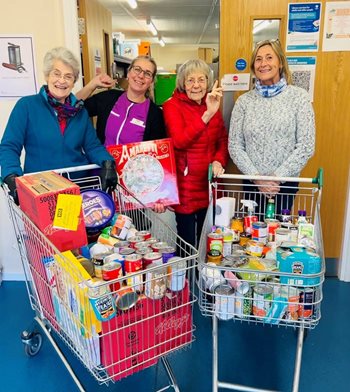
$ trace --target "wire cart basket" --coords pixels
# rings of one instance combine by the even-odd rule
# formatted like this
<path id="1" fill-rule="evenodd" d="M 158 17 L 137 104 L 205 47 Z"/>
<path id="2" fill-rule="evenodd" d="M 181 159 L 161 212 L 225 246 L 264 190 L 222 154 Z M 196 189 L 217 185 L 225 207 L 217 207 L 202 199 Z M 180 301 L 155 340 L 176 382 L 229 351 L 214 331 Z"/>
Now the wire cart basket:
<path id="1" fill-rule="evenodd" d="M 95 280 L 82 265 L 87 260 L 70 251 L 60 252 L 15 203 L 8 193 L 7 187 L 3 184 L 8 202 L 9 212 L 13 225 L 24 270 L 30 303 L 35 313 L 35 321 L 40 325 L 41 330 L 23 331 L 22 336 L 26 354 L 32 357 L 38 353 L 42 344 L 42 329 L 73 378 L 79 390 L 84 389 L 56 341 L 56 337 L 66 345 L 99 383 L 108 385 L 150 366 L 163 364 L 170 383 L 158 391 L 170 388 L 179 392 L 179 387 L 167 358 L 168 354 L 189 347 L 194 339 L 193 304 L 198 300 L 194 294 L 194 270 L 198 251 L 183 240 L 151 209 L 147 208 L 124 188 L 118 185 L 114 193 L 114 200 L 118 213 L 130 217 L 136 230 L 150 233 L 154 239 L 175 250 L 176 255 L 166 263 L 157 257 L 144 269 L 145 257 L 134 270 L 129 270 L 110 280 Z M 97 165 L 65 169 L 58 172 L 77 184 L 82 189 L 101 189 L 100 177 L 96 173 Z M 76 171 L 90 174 L 78 179 Z M 119 256 L 118 261 L 126 266 L 124 258 Z"/>
<path id="2" fill-rule="evenodd" d="M 212 391 L 217 392 L 219 388 L 243 391 L 267 391 L 262 389 L 220 381 L 218 373 L 219 365 L 218 341 L 219 337 L 218 320 L 232 320 L 237 322 L 293 328 L 298 331 L 293 383 L 293 392 L 298 392 L 304 338 L 307 331 L 316 327 L 321 317 L 322 286 L 325 273 L 325 266 L 320 215 L 320 207 L 324 172 L 320 169 L 316 178 L 282 178 L 263 176 L 252 176 L 225 174 L 213 181 L 209 175 L 210 202 L 199 246 L 198 270 L 199 305 L 202 315 L 212 317 L 212 340 L 213 361 L 212 368 L 213 378 Z M 252 181 L 279 181 L 282 192 L 275 197 L 275 219 L 266 220 L 267 199 Z M 257 202 L 253 214 L 255 220 L 241 209 L 242 204 L 249 204 L 246 200 Z M 306 225 L 296 224 L 301 211 L 306 211 Z M 305 229 L 310 231 L 308 235 L 303 236 Z M 293 206 L 286 212 L 285 205 Z M 224 221 L 229 228 L 220 226 Z"/>

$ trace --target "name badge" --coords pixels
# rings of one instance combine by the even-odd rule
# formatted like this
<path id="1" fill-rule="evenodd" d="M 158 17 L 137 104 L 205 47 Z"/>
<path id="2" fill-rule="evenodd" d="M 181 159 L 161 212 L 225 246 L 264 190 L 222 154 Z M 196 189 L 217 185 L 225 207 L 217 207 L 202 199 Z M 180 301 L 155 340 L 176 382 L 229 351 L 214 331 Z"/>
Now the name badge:
<path id="1" fill-rule="evenodd" d="M 130 121 L 130 123 L 138 126 L 145 127 L 144 122 L 141 120 L 134 118 Z"/>

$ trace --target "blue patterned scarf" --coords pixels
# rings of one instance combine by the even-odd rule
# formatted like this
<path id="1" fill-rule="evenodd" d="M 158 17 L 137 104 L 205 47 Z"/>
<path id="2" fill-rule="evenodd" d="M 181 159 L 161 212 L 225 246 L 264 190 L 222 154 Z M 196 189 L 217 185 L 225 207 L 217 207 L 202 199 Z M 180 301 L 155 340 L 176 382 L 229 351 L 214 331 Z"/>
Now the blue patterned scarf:
<path id="1" fill-rule="evenodd" d="M 281 77 L 280 81 L 277 83 L 273 85 L 262 85 L 260 81 L 257 79 L 255 83 L 255 88 L 256 90 L 261 96 L 270 98 L 275 96 L 284 91 L 287 86 L 286 78 L 282 77 Z"/>

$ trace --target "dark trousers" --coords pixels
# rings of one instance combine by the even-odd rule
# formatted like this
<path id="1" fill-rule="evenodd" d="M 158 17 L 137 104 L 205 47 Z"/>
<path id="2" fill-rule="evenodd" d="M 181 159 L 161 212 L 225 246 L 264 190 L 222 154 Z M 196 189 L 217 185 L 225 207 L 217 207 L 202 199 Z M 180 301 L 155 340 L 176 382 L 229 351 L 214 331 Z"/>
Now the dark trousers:
<path id="1" fill-rule="evenodd" d="M 196 248 L 198 248 L 200 238 L 204 222 L 206 216 L 207 208 L 194 212 L 196 213 L 188 214 L 175 213 L 176 220 L 177 226 L 177 232 L 180 237 L 185 241 L 192 245 Z"/>
<path id="2" fill-rule="evenodd" d="M 276 219 L 280 219 L 281 211 L 284 209 L 288 209 L 292 211 L 293 204 L 295 197 L 296 192 L 297 194 L 299 183 L 297 182 L 287 182 L 280 184 L 281 188 L 279 193 L 272 198 L 275 200 L 275 211 Z M 254 200 L 258 205 L 255 210 L 255 214 L 259 216 L 260 220 L 264 220 L 266 208 L 267 203 L 269 198 L 263 194 L 261 194 L 257 186 L 249 181 L 245 180 L 243 182 L 244 184 L 243 189 L 245 193 L 243 198 L 247 199 Z"/>

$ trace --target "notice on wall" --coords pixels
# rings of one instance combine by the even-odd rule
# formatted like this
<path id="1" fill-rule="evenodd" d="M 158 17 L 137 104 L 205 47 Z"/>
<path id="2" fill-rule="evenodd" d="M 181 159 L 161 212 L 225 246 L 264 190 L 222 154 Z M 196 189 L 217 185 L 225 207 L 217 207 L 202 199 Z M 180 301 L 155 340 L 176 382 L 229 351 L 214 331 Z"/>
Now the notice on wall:
<path id="1" fill-rule="evenodd" d="M 96 75 L 97 75 L 101 74 L 102 70 L 101 65 L 101 54 L 99 49 L 96 49 L 94 55 L 95 74 Z"/>
<path id="2" fill-rule="evenodd" d="M 288 55 L 287 59 L 289 68 L 291 72 L 292 76 L 292 84 L 299 87 L 303 88 L 309 93 L 311 102 L 313 102 L 314 90 L 315 78 L 316 60 L 316 56 L 305 57 L 307 56 L 289 57 Z"/>
<path id="3" fill-rule="evenodd" d="M 35 94 L 38 92 L 37 78 L 34 60 L 34 52 L 33 37 L 29 36 L 0 35 L 0 99 L 13 99 Z"/>
<path id="4" fill-rule="evenodd" d="M 325 12 L 324 27 L 323 32 L 324 30 L 322 49 L 324 51 L 350 51 L 350 1 L 342 1 L 340 2 L 327 2 Z"/>
<path id="5" fill-rule="evenodd" d="M 288 20 L 287 27 L 286 50 L 288 52 L 302 52 L 317 51 L 319 47 L 320 21 L 321 13 L 321 3 L 288 3 Z"/>
<path id="6" fill-rule="evenodd" d="M 250 73 L 240 73 L 236 74 L 225 74 L 221 80 L 221 86 L 223 89 L 223 91 L 245 91 L 249 90 L 250 82 Z"/>

